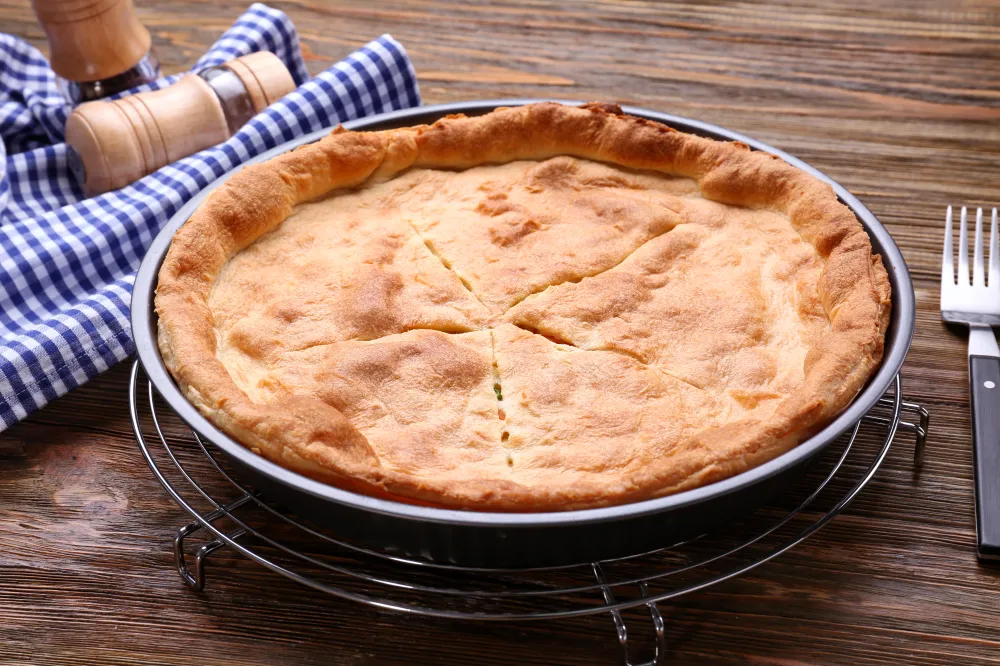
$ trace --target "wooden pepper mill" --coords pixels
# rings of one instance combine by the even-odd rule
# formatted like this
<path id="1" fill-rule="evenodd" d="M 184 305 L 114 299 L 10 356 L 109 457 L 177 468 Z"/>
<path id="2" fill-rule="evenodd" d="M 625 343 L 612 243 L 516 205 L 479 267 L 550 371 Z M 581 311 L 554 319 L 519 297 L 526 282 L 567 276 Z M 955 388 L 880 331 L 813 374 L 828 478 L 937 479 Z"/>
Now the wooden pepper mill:
<path id="1" fill-rule="evenodd" d="M 295 88 L 292 77 L 280 59 L 270 52 L 257 52 L 182 78 L 169 88 L 127 96 L 119 100 L 88 102 L 77 107 L 69 117 L 66 128 L 66 141 L 71 147 L 71 165 L 88 196 L 120 188 L 170 163 L 226 140 L 257 113 Z"/>
<path id="2" fill-rule="evenodd" d="M 63 93 L 73 103 L 102 98 L 159 78 L 159 65 L 150 51 L 151 41 L 149 33 L 135 17 L 132 0 L 32 0 L 35 12 L 47 35 L 50 48 L 50 61 L 53 71 L 58 75 Z"/>

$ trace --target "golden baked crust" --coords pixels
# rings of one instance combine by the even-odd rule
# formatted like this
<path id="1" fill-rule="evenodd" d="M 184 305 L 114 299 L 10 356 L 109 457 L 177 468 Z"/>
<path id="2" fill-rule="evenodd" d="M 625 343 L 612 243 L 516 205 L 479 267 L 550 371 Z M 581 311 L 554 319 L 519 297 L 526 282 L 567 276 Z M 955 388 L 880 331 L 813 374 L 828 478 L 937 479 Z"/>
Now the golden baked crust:
<path id="1" fill-rule="evenodd" d="M 419 204 L 407 220 L 433 251 L 446 258 L 451 269 L 475 292 L 494 315 L 501 315 L 514 304 L 552 284 L 578 281 L 613 267 L 646 242 L 684 222 L 681 216 L 665 204 L 677 204 L 676 197 L 656 196 L 664 193 L 679 194 L 687 189 L 685 179 L 669 179 L 631 175 L 627 178 L 600 164 L 561 156 L 540 162 L 516 161 L 457 173 L 419 169 L 400 178 L 407 200 Z"/>
<path id="2" fill-rule="evenodd" d="M 243 170 L 214 192 L 178 232 L 161 268 L 155 301 L 162 358 L 189 400 L 219 427 L 271 461 L 343 487 L 413 501 L 480 510 L 563 510 L 634 501 L 694 487 L 746 470 L 791 448 L 829 421 L 854 398 L 881 359 L 890 305 L 888 278 L 861 225 L 827 185 L 771 155 L 678 132 L 603 104 L 577 108 L 548 103 L 500 110 L 478 118 L 453 116 L 426 126 L 379 132 L 334 132 L 319 142 Z"/>

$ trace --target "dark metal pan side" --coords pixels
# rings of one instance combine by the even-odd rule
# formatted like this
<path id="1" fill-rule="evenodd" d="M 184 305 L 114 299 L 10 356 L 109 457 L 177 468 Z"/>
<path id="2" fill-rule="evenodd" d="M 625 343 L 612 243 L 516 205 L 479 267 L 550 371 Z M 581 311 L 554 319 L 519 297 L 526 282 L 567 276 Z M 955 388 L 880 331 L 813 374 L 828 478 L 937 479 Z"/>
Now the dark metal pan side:
<path id="1" fill-rule="evenodd" d="M 853 403 L 827 427 L 791 451 L 749 471 L 714 484 L 662 498 L 606 508 L 577 511 L 514 514 L 465 511 L 416 506 L 364 496 L 320 483 L 275 465 L 254 454 L 207 422 L 184 398 L 163 365 L 156 342 L 156 320 L 152 305 L 157 273 L 174 234 L 209 193 L 229 176 L 221 177 L 178 211 L 154 240 L 138 272 L 132 295 L 132 325 L 137 352 L 147 376 L 167 403 L 187 423 L 221 451 L 255 487 L 295 511 L 325 525 L 344 538 L 410 555 L 476 566 L 534 566 L 608 558 L 647 550 L 697 534 L 766 501 L 770 495 L 798 477 L 813 459 L 869 411 L 897 375 L 913 336 L 915 300 L 907 267 L 892 238 L 871 212 L 839 184 L 804 162 L 759 141 L 711 124 L 627 106 L 626 112 L 660 122 L 683 131 L 723 140 L 736 140 L 775 155 L 829 183 L 844 204 L 850 207 L 869 233 L 874 249 L 883 257 L 893 292 L 893 306 L 882 365 Z M 449 113 L 484 114 L 500 106 L 513 106 L 541 100 L 495 100 L 432 106 L 385 114 L 344 124 L 348 129 L 375 130 L 429 123 Z M 278 147 L 254 159 L 257 163 L 328 134 L 326 129 Z"/>

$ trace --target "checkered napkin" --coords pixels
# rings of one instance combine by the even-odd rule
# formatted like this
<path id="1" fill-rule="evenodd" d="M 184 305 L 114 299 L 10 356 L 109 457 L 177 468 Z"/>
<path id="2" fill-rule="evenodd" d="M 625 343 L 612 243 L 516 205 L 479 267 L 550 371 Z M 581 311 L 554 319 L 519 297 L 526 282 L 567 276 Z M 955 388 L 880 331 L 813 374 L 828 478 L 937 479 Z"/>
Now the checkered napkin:
<path id="1" fill-rule="evenodd" d="M 0 34 L 0 431 L 133 353 L 129 324 L 129 304 L 134 275 L 150 241 L 182 204 L 219 176 L 257 154 L 303 134 L 366 115 L 420 105 L 414 70 L 401 45 L 385 34 L 309 81 L 295 29 L 286 14 L 255 3 L 195 66 L 196 71 L 257 50 L 272 50 L 288 67 L 299 88 L 261 113 L 225 143 L 181 160 L 121 190 L 86 200 L 70 174 L 63 132 L 69 111 L 47 62 L 36 49 L 9 35 Z M 169 77 L 130 92 L 166 87 L 178 77 Z"/>

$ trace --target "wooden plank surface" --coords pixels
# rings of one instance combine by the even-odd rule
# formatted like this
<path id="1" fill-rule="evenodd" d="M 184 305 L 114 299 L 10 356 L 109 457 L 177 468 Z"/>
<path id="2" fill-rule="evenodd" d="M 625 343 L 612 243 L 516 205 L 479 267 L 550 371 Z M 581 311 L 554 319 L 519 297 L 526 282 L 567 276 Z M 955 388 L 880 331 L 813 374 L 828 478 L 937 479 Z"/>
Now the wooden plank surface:
<path id="1" fill-rule="evenodd" d="M 982 664 L 1000 662 L 1000 570 L 980 566 L 974 556 L 970 433 L 964 339 L 940 324 L 936 304 L 944 208 L 948 203 L 997 204 L 1000 191 L 1000 3 L 981 0 L 945 3 L 857 0 L 834 3 L 501 2 L 478 3 L 419 0 L 357 3 L 294 0 L 272 3 L 295 20 L 313 73 L 379 33 L 390 32 L 405 45 L 416 66 L 426 103 L 519 95 L 620 101 L 721 124 L 771 143 L 816 165 L 860 197 L 893 233 L 913 273 L 918 305 L 917 334 L 903 373 L 905 393 L 933 413 L 926 465 L 914 478 L 905 437 L 860 499 L 818 536 L 752 574 L 661 607 L 667 619 L 670 664 Z M 209 585 L 201 595 L 185 589 L 173 569 L 169 539 L 186 518 L 154 480 L 131 439 L 126 403 L 127 367 L 120 366 L 0 435 L 0 663 L 466 664 L 471 663 L 549 664 L 616 663 L 620 653 L 608 617 L 501 625 L 423 619 L 381 612 L 307 590 L 239 558 L 222 556 L 211 564 Z M 245 8 L 238 2 L 140 1 L 138 11 L 167 73 L 184 70 Z M 46 46 L 26 0 L 0 0 L 0 29 Z"/>

